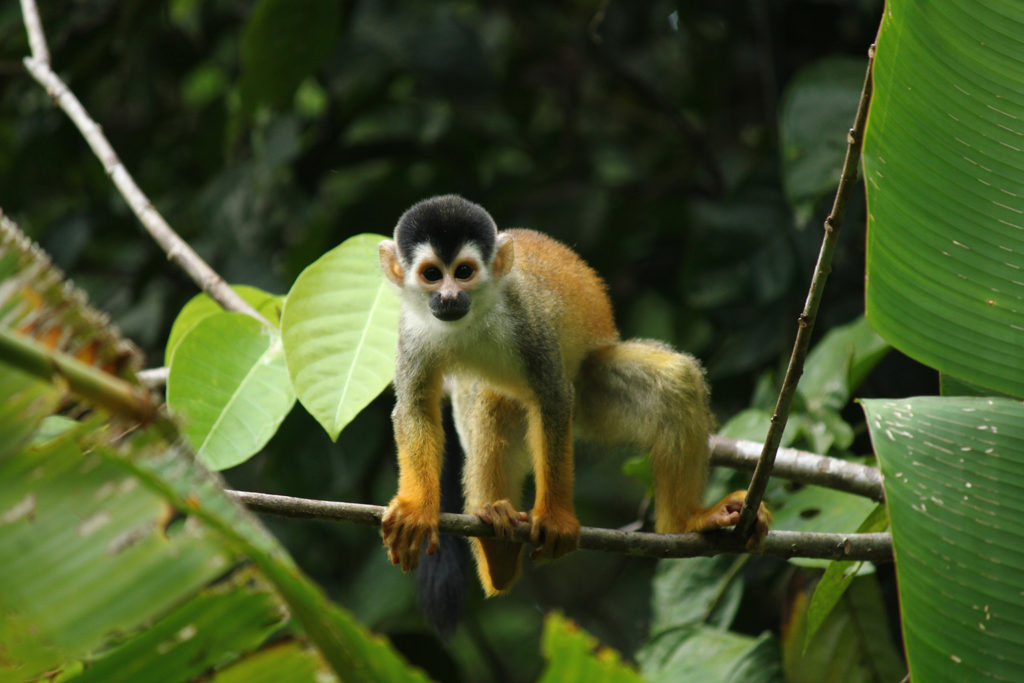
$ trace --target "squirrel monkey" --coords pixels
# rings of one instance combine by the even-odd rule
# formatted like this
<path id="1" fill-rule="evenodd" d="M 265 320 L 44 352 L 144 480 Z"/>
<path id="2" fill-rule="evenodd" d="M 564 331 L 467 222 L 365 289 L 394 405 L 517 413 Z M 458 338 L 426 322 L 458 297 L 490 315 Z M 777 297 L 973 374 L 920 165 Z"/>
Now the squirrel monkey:
<path id="1" fill-rule="evenodd" d="M 704 531 L 736 524 L 745 494 L 739 490 L 708 508 L 700 507 L 709 461 L 708 437 L 712 424 L 704 373 L 695 358 L 652 340 L 620 341 L 603 280 L 568 247 L 538 232 L 520 229 L 499 231 L 490 215 L 480 206 L 453 194 L 420 201 L 400 216 L 392 239 L 379 243 L 380 262 L 387 278 L 399 288 L 402 302 L 395 380 L 396 404 L 392 415 L 399 462 L 398 491 L 383 514 L 382 536 L 392 562 L 414 570 L 425 542 L 428 555 L 437 551 L 443 445 L 441 394 L 450 393 L 455 423 L 466 457 L 462 479 L 467 510 L 495 527 L 499 539 L 470 539 L 481 582 L 488 596 L 508 589 L 519 573 L 522 544 L 508 540 L 515 525 L 529 522 L 533 558 L 554 559 L 576 549 L 580 526 L 573 507 L 573 436 L 648 449 L 654 477 L 656 530 L 660 532 Z M 521 486 L 531 468 L 535 478 L 535 499 L 529 514 L 521 510 Z M 758 515 L 758 535 L 766 533 L 769 516 L 763 506 Z"/>

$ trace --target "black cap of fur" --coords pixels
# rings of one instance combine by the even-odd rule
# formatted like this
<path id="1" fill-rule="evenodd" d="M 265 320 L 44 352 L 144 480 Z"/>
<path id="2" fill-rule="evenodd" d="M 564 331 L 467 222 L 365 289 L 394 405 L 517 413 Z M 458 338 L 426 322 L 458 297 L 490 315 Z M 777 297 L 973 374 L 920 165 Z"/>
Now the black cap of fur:
<path id="1" fill-rule="evenodd" d="M 434 197 L 420 201 L 407 210 L 399 220 L 394 233 L 401 259 L 408 265 L 412 251 L 418 243 L 429 242 L 437 256 L 447 265 L 454 260 L 462 246 L 470 242 L 478 244 L 485 260 L 490 263 L 493 253 L 497 230 L 495 222 L 484 208 L 453 194 Z"/>

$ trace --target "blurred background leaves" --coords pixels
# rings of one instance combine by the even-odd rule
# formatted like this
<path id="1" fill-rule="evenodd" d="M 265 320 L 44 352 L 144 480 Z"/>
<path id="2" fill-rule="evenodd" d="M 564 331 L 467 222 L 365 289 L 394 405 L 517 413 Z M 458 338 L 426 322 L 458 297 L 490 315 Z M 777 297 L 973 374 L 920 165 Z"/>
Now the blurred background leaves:
<path id="1" fill-rule="evenodd" d="M 544 3 L 413 2 L 184 0 L 151 3 L 82 0 L 41 6 L 55 65 L 105 131 L 126 165 L 171 224 L 228 280 L 283 294 L 306 266 L 352 234 L 389 231 L 406 206 L 433 193 L 458 192 L 488 207 L 500 225 L 536 227 L 572 245 L 607 279 L 623 334 L 659 337 L 699 356 L 709 369 L 715 411 L 723 423 L 745 408 L 765 408 L 788 352 L 820 240 L 819 226 L 831 198 L 865 60 L 882 9 L 879 0 L 752 2 Z M 267 523 L 330 595 L 439 678 L 530 680 L 541 671 L 540 642 L 542 614 L 556 606 L 600 639 L 630 656 L 647 635 L 653 562 L 627 557 L 577 553 L 552 569 L 528 570 L 514 596 L 484 603 L 472 585 L 467 623 L 443 650 L 418 619 L 409 578 L 389 567 L 373 531 L 344 525 L 269 519 Z M 174 316 L 196 290 L 143 234 L 84 142 L 19 64 L 29 49 L 16 2 L 0 9 L 0 206 L 38 241 L 159 365 Z M 234 487 L 327 499 L 382 503 L 395 491 L 388 394 L 383 395 L 331 443 L 308 413 L 294 410 L 261 455 L 224 474 Z M 645 487 L 622 476 L 619 462 L 581 446 L 576 505 L 584 524 L 618 526 L 636 518 Z M 859 189 L 851 202 L 818 326 L 820 335 L 863 314 L 863 203 Z M 757 592 L 778 596 L 798 569 L 757 557 L 743 571 L 750 590 L 736 611 L 741 630 L 753 637 L 778 626 L 782 601 L 748 597 Z M 891 353 L 864 381 L 859 396 L 934 392 L 934 375 Z M 868 452 L 858 411 L 830 404 L 826 421 L 839 414 L 853 425 L 842 451 Z"/>

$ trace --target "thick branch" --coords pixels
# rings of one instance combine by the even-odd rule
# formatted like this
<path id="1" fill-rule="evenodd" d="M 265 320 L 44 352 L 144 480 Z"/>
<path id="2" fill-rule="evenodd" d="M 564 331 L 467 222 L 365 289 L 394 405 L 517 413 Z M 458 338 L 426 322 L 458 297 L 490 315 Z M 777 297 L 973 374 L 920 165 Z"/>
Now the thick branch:
<path id="1" fill-rule="evenodd" d="M 802 483 L 822 486 L 866 497 L 879 502 L 885 501 L 881 475 L 877 468 L 791 448 L 779 448 L 774 464 L 773 476 Z M 763 445 L 757 442 L 733 439 L 717 435 L 710 437 L 712 465 L 730 467 L 741 470 L 755 471 Z"/>
<path id="2" fill-rule="evenodd" d="M 33 56 L 23 59 L 24 66 L 42 86 L 77 127 L 130 207 L 147 231 L 167 254 L 168 259 L 184 270 L 200 288 L 227 310 L 245 313 L 261 321 L 267 322 L 257 311 L 232 290 L 216 272 L 172 229 L 137 185 L 120 160 L 104 135 L 101 128 L 88 114 L 75 95 L 50 68 L 50 58 L 35 0 L 21 0 L 22 12 Z"/>
<path id="3" fill-rule="evenodd" d="M 157 389 L 166 386 L 169 371 L 169 367 L 163 366 L 139 371 L 136 375 L 141 383 L 151 389 Z"/>
<path id="4" fill-rule="evenodd" d="M 580 530 L 579 548 L 659 558 L 706 556 L 747 552 L 741 539 L 730 533 L 708 534 L 661 534 L 585 527 Z M 891 536 L 887 533 L 857 534 L 832 534 L 774 531 L 768 533 L 762 548 L 753 552 L 782 558 L 799 557 L 887 562 L 892 558 Z M 289 517 L 348 521 L 370 526 L 379 526 L 384 507 L 371 505 L 315 500 L 241 491 L 227 491 L 230 495 L 256 512 Z M 443 513 L 440 520 L 440 532 L 462 536 L 494 537 L 494 528 L 471 515 Z M 515 540 L 529 542 L 529 524 L 520 524 L 515 530 Z"/>
<path id="5" fill-rule="evenodd" d="M 741 536 L 748 536 L 752 531 L 756 512 L 764 494 L 787 421 L 799 379 L 802 374 L 817 314 L 831 266 L 833 254 L 845 213 L 846 204 L 856 181 L 865 125 L 872 88 L 872 71 L 874 46 L 869 49 L 869 58 L 855 120 L 847 138 L 848 143 L 842 171 L 831 212 L 824 223 L 824 236 L 803 311 L 798 319 L 797 334 L 785 376 L 758 464 L 752 477 L 737 529 Z"/>

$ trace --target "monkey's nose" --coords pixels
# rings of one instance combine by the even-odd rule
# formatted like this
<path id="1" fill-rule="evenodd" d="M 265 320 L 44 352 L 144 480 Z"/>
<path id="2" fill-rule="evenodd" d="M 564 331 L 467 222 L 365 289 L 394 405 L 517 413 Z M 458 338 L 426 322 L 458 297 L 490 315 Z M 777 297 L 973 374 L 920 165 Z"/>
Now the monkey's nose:
<path id="1" fill-rule="evenodd" d="M 437 295 L 431 298 L 430 303 L 430 308 L 432 313 L 437 319 L 448 322 L 460 319 L 468 313 L 470 306 L 470 298 L 467 292 L 461 290 L 455 297 L 444 297 Z"/>

